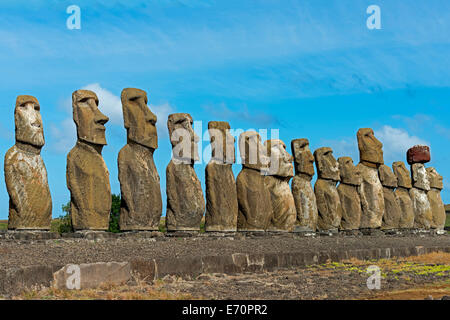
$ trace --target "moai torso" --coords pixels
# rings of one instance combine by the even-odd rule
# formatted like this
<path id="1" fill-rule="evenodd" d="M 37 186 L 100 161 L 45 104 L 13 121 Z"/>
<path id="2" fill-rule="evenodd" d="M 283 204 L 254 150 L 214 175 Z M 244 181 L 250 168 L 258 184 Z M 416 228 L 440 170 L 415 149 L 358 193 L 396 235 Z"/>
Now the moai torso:
<path id="1" fill-rule="evenodd" d="M 358 190 L 361 198 L 362 212 L 360 228 L 368 228 L 373 229 L 382 227 L 382 220 L 385 210 L 383 186 L 380 181 L 378 173 L 378 167 L 384 162 L 383 159 L 382 143 L 376 139 L 372 129 L 368 128 L 363 128 L 358 130 L 357 134 L 358 146 L 360 154 L 360 162 L 357 166 L 361 173 L 362 182 Z"/>
<path id="2" fill-rule="evenodd" d="M 107 230 L 109 227 L 109 219 L 111 207 L 111 193 L 108 170 L 101 154 L 102 148 L 106 144 L 104 124 L 110 119 L 102 114 L 98 108 L 98 98 L 94 92 L 87 90 L 78 90 L 73 93 L 72 97 L 74 113 L 74 121 L 77 127 L 77 132 L 78 140 L 75 146 L 69 153 L 67 157 L 67 168 L 66 172 L 67 184 L 71 194 L 71 209 L 72 225 L 75 230 Z"/>
<path id="3" fill-rule="evenodd" d="M 10 200 L 9 203 L 9 210 L 8 229 L 17 230 L 49 230 L 50 228 L 52 213 L 52 202 L 48 184 L 47 173 L 44 163 L 40 154 L 41 149 L 44 144 L 44 139 L 42 125 L 42 120 L 39 112 L 40 108 L 37 99 L 31 96 L 18 96 L 16 103 L 15 115 L 16 133 L 16 144 L 8 150 L 5 156 L 4 167 L 6 185 Z"/>
<path id="4" fill-rule="evenodd" d="M 428 199 L 430 203 L 432 214 L 431 228 L 440 230 L 444 229 L 446 218 L 445 207 L 441 197 L 441 191 L 443 188 L 443 181 L 442 177 L 432 166 L 426 169 L 428 177 L 430 184 L 430 189 L 427 194 Z"/>
<path id="5" fill-rule="evenodd" d="M 379 174 L 380 180 L 383 186 L 383 190 L 385 207 L 385 212 L 383 216 L 382 229 L 396 229 L 400 228 L 400 222 L 402 214 L 399 204 L 395 195 L 395 189 L 398 185 L 397 178 L 388 166 L 384 165 L 380 165 L 379 169 Z"/>
<path id="6" fill-rule="evenodd" d="M 358 192 L 358 188 L 361 183 L 361 175 L 357 167 L 354 166 L 353 161 L 350 157 L 340 157 L 338 160 L 341 181 L 337 189 L 342 207 L 342 218 L 340 226 L 340 230 L 357 230 L 360 226 L 361 214 L 362 214 L 360 197 Z"/>
<path id="7" fill-rule="evenodd" d="M 316 150 L 314 154 L 318 175 L 318 178 L 314 186 L 314 190 L 317 202 L 318 214 L 318 227 L 319 231 L 337 231 L 340 225 L 342 217 L 342 208 L 338 192 L 336 186 L 337 182 L 340 180 L 339 167 L 338 163 L 334 157 L 331 148 L 324 147 Z"/>
<path id="8" fill-rule="evenodd" d="M 293 158 L 286 150 L 286 145 L 280 140 L 273 139 L 265 142 L 265 146 L 270 157 L 269 168 L 265 182 L 271 196 L 271 201 L 272 213 L 268 229 L 270 231 L 276 231 L 289 232 L 293 231 L 297 216 L 294 199 L 289 185 L 289 181 L 293 176 L 294 172 L 292 162 Z"/>
<path id="9" fill-rule="evenodd" d="M 427 194 L 430 189 L 430 186 L 426 170 L 422 163 L 412 163 L 413 188 L 410 190 L 410 194 L 413 206 L 414 212 L 414 227 L 421 229 L 430 229 L 432 224 L 433 216 L 431 206 Z"/>
<path id="10" fill-rule="evenodd" d="M 242 161 L 242 169 L 236 178 L 238 203 L 239 208 L 238 213 L 238 231 L 263 231 L 267 229 L 271 220 L 272 212 L 271 195 L 265 184 L 266 173 L 269 160 L 264 154 L 264 147 L 261 143 L 261 139 L 258 133 L 250 131 L 241 134 L 239 138 L 239 148 Z"/>
<path id="11" fill-rule="evenodd" d="M 398 185 L 394 192 L 401 214 L 399 222 L 399 228 L 404 229 L 409 229 L 414 227 L 414 211 L 412 202 L 410 194 L 410 190 L 412 187 L 411 176 L 410 172 L 402 161 L 392 163 L 392 167 L 393 171 L 397 178 L 397 183 Z"/>
<path id="12" fill-rule="evenodd" d="M 123 89 L 121 97 L 124 117 L 124 125 L 127 130 L 127 143 L 120 151 L 118 157 L 118 166 L 119 178 L 121 189 L 121 199 L 120 218 L 119 222 L 121 230 L 158 230 L 162 211 L 162 201 L 160 187 L 160 179 L 153 160 L 153 153 L 157 149 L 158 145 L 156 126 L 157 118 L 150 110 L 147 105 L 147 95 L 145 91 L 133 88 Z"/>
<path id="13" fill-rule="evenodd" d="M 309 148 L 309 141 L 306 139 L 296 139 L 291 141 L 291 147 L 294 158 L 295 168 L 295 175 L 291 183 L 293 196 L 296 208 L 297 215 L 296 230 L 301 231 L 316 231 L 317 227 L 318 212 L 317 208 L 316 199 L 311 183 L 311 181 L 314 175 L 314 157 Z"/>
<path id="14" fill-rule="evenodd" d="M 230 125 L 226 122 L 212 121 L 208 123 L 209 132 L 211 139 L 212 153 L 212 157 L 205 170 L 206 194 L 205 230 L 209 232 L 233 232 L 237 230 L 238 203 L 236 183 L 232 169 L 232 165 L 235 161 L 235 151 L 234 146 L 235 138 L 229 134 Z"/>
<path id="15" fill-rule="evenodd" d="M 205 204 L 200 181 L 197 176 L 193 166 L 195 161 L 199 159 L 197 148 L 198 137 L 194 132 L 192 128 L 192 118 L 189 114 L 183 113 L 179 113 L 169 115 L 168 122 L 168 128 L 173 150 L 172 159 L 166 169 L 167 210 L 166 215 L 166 226 L 168 231 L 199 231 L 201 222 L 205 209 Z"/>

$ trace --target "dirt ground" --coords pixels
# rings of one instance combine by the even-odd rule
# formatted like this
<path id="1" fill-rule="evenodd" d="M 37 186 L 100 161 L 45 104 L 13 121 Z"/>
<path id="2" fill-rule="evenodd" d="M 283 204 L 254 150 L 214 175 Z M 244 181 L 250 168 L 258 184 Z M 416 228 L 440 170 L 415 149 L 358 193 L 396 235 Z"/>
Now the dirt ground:
<path id="1" fill-rule="evenodd" d="M 27 291 L 12 299 L 265 299 L 269 300 L 282 299 L 412 299 L 440 299 L 444 296 L 450 296 L 450 253 L 437 252 L 416 257 L 370 261 L 363 261 L 355 259 L 338 263 L 329 263 L 273 272 L 240 274 L 236 275 L 212 274 L 203 274 L 192 280 L 185 280 L 172 276 L 168 276 L 163 279 L 147 283 L 135 279 L 134 283 L 121 286 L 107 286 L 97 289 L 73 291 L 42 288 Z M 378 266 L 381 273 L 380 289 L 368 289 L 367 282 L 370 275 L 367 271 L 369 266 Z"/>

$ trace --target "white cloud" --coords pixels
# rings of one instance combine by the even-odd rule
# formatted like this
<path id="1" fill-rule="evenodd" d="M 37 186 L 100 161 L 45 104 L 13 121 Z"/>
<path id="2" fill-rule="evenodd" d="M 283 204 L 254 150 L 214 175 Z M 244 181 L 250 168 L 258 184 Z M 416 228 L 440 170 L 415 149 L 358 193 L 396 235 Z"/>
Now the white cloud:
<path id="1" fill-rule="evenodd" d="M 51 124 L 50 130 L 52 139 L 53 140 L 50 148 L 59 153 L 68 153 L 71 148 L 75 145 L 77 133 L 76 135 L 76 129 L 75 124 L 71 118 L 67 118 L 62 121 L 60 125 L 58 126 Z"/>
<path id="2" fill-rule="evenodd" d="M 406 130 L 399 128 L 394 128 L 390 126 L 386 125 L 379 129 L 374 132 L 377 139 L 383 143 L 383 147 L 385 162 L 396 161 L 401 160 L 405 160 L 406 155 L 406 151 L 410 148 L 415 145 L 430 145 L 428 142 L 416 136 L 409 135 L 409 134 Z"/>
<path id="3" fill-rule="evenodd" d="M 110 123 L 112 124 L 123 125 L 123 117 L 122 106 L 120 97 L 116 96 L 111 92 L 106 89 L 101 87 L 98 83 L 89 84 L 81 89 L 86 90 L 90 90 L 96 93 L 98 97 L 99 101 L 99 110 L 110 118 Z"/>

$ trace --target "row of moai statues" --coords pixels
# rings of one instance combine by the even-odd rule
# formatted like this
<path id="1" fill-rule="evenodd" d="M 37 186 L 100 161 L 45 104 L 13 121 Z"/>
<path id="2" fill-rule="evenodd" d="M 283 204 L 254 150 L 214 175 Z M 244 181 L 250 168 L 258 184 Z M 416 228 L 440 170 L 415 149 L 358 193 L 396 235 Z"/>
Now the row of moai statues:
<path id="1" fill-rule="evenodd" d="M 166 169 L 166 183 L 167 199 L 166 226 L 168 231 L 198 231 L 204 214 L 206 232 L 259 231 L 306 232 L 369 229 L 444 229 L 445 211 L 440 193 L 443 188 L 442 178 L 434 168 L 425 168 L 423 164 L 431 160 L 428 147 L 416 146 L 408 150 L 407 158 L 412 174 L 401 161 L 393 163 L 392 170 L 384 164 L 382 146 L 370 128 L 360 129 L 357 134 L 360 162 L 356 167 L 350 157 L 335 159 L 331 148 L 323 147 L 311 152 L 308 139 L 296 139 L 291 142 L 292 157 L 287 151 L 283 141 L 276 139 L 268 140 L 263 143 L 258 132 L 248 131 L 240 134 L 238 143 L 243 168 L 235 180 L 231 166 L 235 161 L 235 139 L 230 133 L 230 124 L 222 121 L 210 121 L 208 125 L 213 155 L 206 168 L 206 207 L 201 185 L 193 166 L 199 159 L 197 144 L 199 140 L 192 127 L 193 119 L 188 113 L 169 114 L 167 123 L 172 147 L 172 158 Z M 127 87 L 121 94 L 124 123 L 127 133 L 127 143 L 120 151 L 118 157 L 118 172 L 121 191 L 120 228 L 124 231 L 158 230 L 162 211 L 160 180 L 153 158 L 158 142 L 156 126 L 157 118 L 148 108 L 146 91 Z M 108 230 L 111 205 L 111 193 L 108 169 L 102 157 L 102 150 L 106 142 L 104 125 L 109 119 L 98 110 L 99 101 L 95 93 L 88 90 L 77 90 L 72 95 L 73 117 L 77 130 L 77 142 L 67 156 L 67 185 L 71 195 L 70 208 L 72 223 L 75 230 Z M 5 180 L 10 199 L 8 228 L 14 230 L 50 230 L 52 204 L 45 165 L 40 155 L 44 142 L 42 122 L 38 100 L 31 96 L 18 96 L 15 109 L 16 143 L 5 155 Z M 311 182 L 315 173 L 314 162 L 317 170 L 318 177 L 313 190 Z M 288 185 L 292 178 L 292 188 Z"/>

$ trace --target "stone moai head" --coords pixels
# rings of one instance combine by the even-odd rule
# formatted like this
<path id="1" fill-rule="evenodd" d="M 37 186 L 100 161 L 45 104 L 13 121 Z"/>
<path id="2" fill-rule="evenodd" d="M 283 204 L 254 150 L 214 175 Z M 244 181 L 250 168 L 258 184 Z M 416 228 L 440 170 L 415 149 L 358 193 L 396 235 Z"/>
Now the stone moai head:
<path id="1" fill-rule="evenodd" d="M 76 125 L 78 140 L 99 145 L 106 145 L 105 130 L 105 125 L 110 119 L 102 113 L 98 108 L 99 101 L 97 95 L 93 92 L 89 90 L 78 90 L 72 93 L 73 119 Z"/>
<path id="2" fill-rule="evenodd" d="M 198 147 L 199 138 L 193 129 L 193 120 L 190 114 L 186 113 L 175 113 L 168 116 L 167 126 L 169 131 L 170 139 L 172 145 L 173 159 L 180 161 L 187 164 L 192 163 L 199 160 Z"/>
<path id="3" fill-rule="evenodd" d="M 315 150 L 314 155 L 315 160 L 318 174 L 318 178 L 336 181 L 340 181 L 339 164 L 334 157 L 332 149 L 328 147 L 323 147 Z"/>
<path id="4" fill-rule="evenodd" d="M 38 148 L 41 148 L 45 142 L 44 138 L 42 120 L 40 112 L 40 106 L 38 101 L 35 97 L 27 95 L 21 95 L 17 97 L 14 114 L 15 122 L 15 134 L 16 142 L 19 142 L 31 145 Z"/>
<path id="5" fill-rule="evenodd" d="M 391 168 L 383 164 L 378 168 L 379 176 L 381 183 L 384 187 L 395 188 L 398 186 L 398 182 L 396 176 L 391 169 Z"/>
<path id="6" fill-rule="evenodd" d="M 437 172 L 435 168 L 431 167 L 427 167 L 429 168 L 426 168 L 427 173 L 429 182 L 431 188 L 435 188 L 441 190 L 443 189 L 443 177 Z"/>
<path id="7" fill-rule="evenodd" d="M 402 161 L 397 161 L 392 164 L 392 167 L 393 171 L 397 178 L 398 187 L 401 187 L 409 189 L 412 188 L 411 174 L 409 170 L 406 167 L 404 162 Z"/>
<path id="8" fill-rule="evenodd" d="M 147 104 L 147 95 L 145 91 L 134 88 L 127 88 L 122 91 L 121 96 L 122 107 L 123 111 L 124 125 L 127 130 L 127 137 L 128 141 L 131 141 L 152 149 L 157 149 L 158 145 L 158 140 L 156 126 L 157 119 L 156 115 L 151 112 Z"/>
<path id="9" fill-rule="evenodd" d="M 340 181 L 345 184 L 357 186 L 362 184 L 362 178 L 361 173 L 359 167 L 355 166 L 351 157 L 342 157 L 338 158 L 340 177 Z"/>
<path id="10" fill-rule="evenodd" d="M 296 174 L 302 173 L 308 175 L 312 177 L 315 173 L 314 166 L 314 157 L 309 147 L 309 143 L 308 139 L 295 139 L 291 141 L 291 149 L 294 157 L 295 169 Z"/>
<path id="11" fill-rule="evenodd" d="M 208 130 L 210 137 L 211 146 L 212 152 L 212 159 L 221 163 L 227 164 L 231 164 L 235 162 L 235 137 L 230 134 L 230 126 L 228 122 L 220 121 L 210 121 L 208 124 Z"/>
<path id="12" fill-rule="evenodd" d="M 383 151 L 382 149 L 383 145 L 380 141 L 375 138 L 373 130 L 370 128 L 362 128 L 358 130 L 357 135 L 358 146 L 360 155 L 360 162 L 370 167 L 377 168 L 379 165 L 384 163 L 383 156 Z"/>
<path id="13" fill-rule="evenodd" d="M 286 145 L 282 140 L 276 139 L 273 139 L 265 141 L 264 146 L 266 147 L 267 153 L 270 159 L 268 175 L 271 175 L 288 178 L 289 177 L 293 177 L 294 173 L 293 163 L 292 165 L 293 158 L 286 150 Z"/>
<path id="14" fill-rule="evenodd" d="M 413 187 L 427 191 L 430 190 L 430 183 L 429 181 L 427 172 L 423 163 L 414 163 L 411 167 L 412 175 Z"/>
<path id="15" fill-rule="evenodd" d="M 265 148 L 261 142 L 261 137 L 257 132 L 253 131 L 248 131 L 240 134 L 239 139 L 239 148 L 242 164 L 245 167 L 260 170 L 266 172 L 269 163 L 269 159 L 265 153 Z"/>

